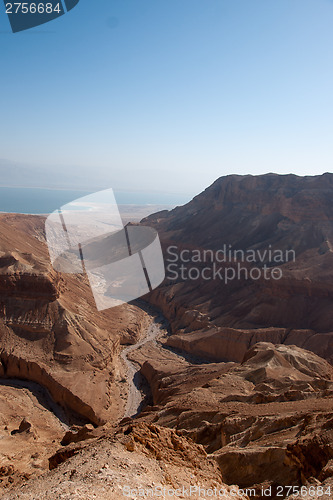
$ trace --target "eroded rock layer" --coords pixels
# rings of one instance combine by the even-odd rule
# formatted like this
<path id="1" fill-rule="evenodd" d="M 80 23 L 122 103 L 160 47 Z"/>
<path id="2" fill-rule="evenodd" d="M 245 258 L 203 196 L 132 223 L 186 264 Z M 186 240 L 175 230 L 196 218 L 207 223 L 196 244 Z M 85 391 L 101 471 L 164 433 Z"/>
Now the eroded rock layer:
<path id="1" fill-rule="evenodd" d="M 55 272 L 51 266 L 44 236 L 44 221 L 43 217 L 3 214 L 0 218 L 0 336 L 1 343 L 0 358 L 0 373 L 2 377 L 24 379 L 38 383 L 47 389 L 56 403 L 85 420 L 98 424 L 121 417 L 123 405 L 114 380 L 118 377 L 117 354 L 121 342 L 135 342 L 140 335 L 146 317 L 143 311 L 135 306 L 127 305 L 101 312 L 97 312 L 88 282 L 83 275 L 66 275 Z"/>
<path id="2" fill-rule="evenodd" d="M 259 341 L 294 344 L 310 350 L 332 361 L 333 349 L 332 333 L 333 328 L 333 173 L 319 176 L 299 177 L 294 175 L 230 176 L 222 177 L 187 204 L 170 211 L 163 211 L 146 218 L 141 223 L 156 227 L 162 240 L 166 265 L 166 278 L 163 284 L 149 295 L 148 300 L 162 310 L 171 323 L 172 331 L 178 336 L 171 340 L 172 344 L 194 354 L 220 359 L 239 361 L 250 346 Z M 235 277 L 225 281 L 226 268 L 235 270 Z M 280 269 L 274 280 L 269 273 L 276 266 Z M 255 271 L 251 279 L 250 270 L 257 268 L 262 272 Z M 251 254 L 254 261 L 245 259 Z M 262 266 L 267 266 L 266 275 Z M 221 269 L 220 274 L 213 270 Z"/>
<path id="3" fill-rule="evenodd" d="M 157 350 L 161 348 L 154 344 L 146 345 L 143 351 L 135 353 L 134 358 L 142 365 L 141 370 L 151 385 L 155 405 L 147 408 L 140 419 L 176 429 L 181 434 L 204 446 L 206 452 L 217 461 L 226 484 L 239 484 L 242 488 L 251 487 L 258 489 L 270 486 L 274 489 L 280 485 L 306 485 L 313 477 L 317 481 L 332 476 L 328 464 L 333 456 L 333 368 L 328 362 L 311 352 L 297 347 L 261 342 L 254 345 L 246 353 L 241 363 L 208 363 L 198 357 L 186 359 L 173 351 L 164 340 L 157 359 Z"/>

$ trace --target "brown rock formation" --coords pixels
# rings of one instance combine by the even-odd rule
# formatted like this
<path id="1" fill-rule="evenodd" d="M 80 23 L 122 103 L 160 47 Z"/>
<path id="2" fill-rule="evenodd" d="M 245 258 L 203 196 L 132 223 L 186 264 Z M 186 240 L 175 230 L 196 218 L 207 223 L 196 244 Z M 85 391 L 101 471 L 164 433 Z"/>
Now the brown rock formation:
<path id="1" fill-rule="evenodd" d="M 153 479 L 162 484 L 174 484 L 173 476 L 193 484 L 200 482 L 237 484 L 243 487 L 271 486 L 274 497 L 276 485 L 299 485 L 330 480 L 332 475 L 333 445 L 333 370 L 328 361 L 333 361 L 333 205 L 333 174 L 302 178 L 269 174 L 265 176 L 230 176 L 220 179 L 186 206 L 150 216 L 142 222 L 157 228 L 162 238 L 166 259 L 169 245 L 189 251 L 219 250 L 224 244 L 243 251 L 295 250 L 296 260 L 278 264 L 284 273 L 282 279 L 234 279 L 227 283 L 222 280 L 167 278 L 163 284 L 147 296 L 147 300 L 160 308 L 171 323 L 170 333 L 151 340 L 128 354 L 128 358 L 139 364 L 151 388 L 152 402 L 140 415 L 137 423 L 124 420 L 113 438 L 95 433 L 103 430 L 78 426 L 68 432 L 58 422 L 52 422 L 58 439 L 51 447 L 48 457 L 53 476 L 48 476 L 50 491 L 54 491 L 54 477 L 59 484 L 59 463 L 83 498 L 91 498 L 84 472 L 103 478 L 103 488 L 110 483 L 110 490 L 97 487 L 98 498 L 118 498 L 121 494 L 113 476 L 109 478 L 110 447 L 129 459 L 131 484 L 142 484 L 141 469 L 135 477 L 136 466 L 143 461 L 153 470 Z M 77 414 L 97 425 L 120 415 L 119 393 L 114 382 L 118 375 L 117 356 L 120 342 L 131 343 L 137 339 L 145 318 L 141 310 L 129 305 L 96 314 L 89 287 L 84 277 L 59 275 L 50 268 L 44 241 L 41 218 L 6 215 L 0 217 L 1 232 L 0 277 L 1 342 L 0 369 L 2 376 L 38 381 L 71 416 Z M 45 498 L 43 480 L 26 489 L 31 497 Z M 20 443 L 34 439 L 28 431 L 11 435 Z M 23 414 L 11 428 L 3 431 L 4 439 L 9 440 L 10 431 L 19 427 Z M 221 267 L 237 268 L 237 262 L 228 257 Z M 100 451 L 104 459 L 92 473 L 89 467 L 100 459 Z M 89 464 L 82 463 L 82 449 L 89 455 Z M 16 476 L 7 458 L 8 477 Z M 248 273 L 257 263 L 245 262 Z M 207 262 L 197 262 L 196 266 L 201 272 Z M 37 436 L 35 446 L 41 448 L 42 440 Z M 259 265 L 271 264 L 266 256 Z M 33 431 L 39 417 L 31 419 Z M 118 471 L 114 456 L 111 467 Z M 194 264 L 187 262 L 185 272 Z"/>
<path id="2" fill-rule="evenodd" d="M 175 334 L 168 338 L 167 343 L 170 346 L 204 358 L 219 361 L 234 361 L 241 362 L 247 350 L 255 344 L 262 341 L 290 345 L 297 345 L 313 352 L 331 362 L 333 361 L 333 333 L 321 334 L 317 334 L 311 330 L 297 330 L 281 328 L 265 328 L 246 330 L 242 329 L 224 328 L 219 328 L 213 327 L 209 329 L 201 330 L 190 333 Z"/>
<path id="3" fill-rule="evenodd" d="M 1 342 L 0 361 L 0 373 L 7 378 L 17 378 L 37 382 L 49 391 L 54 400 L 70 412 L 96 424 L 121 416 L 122 406 L 119 395 L 113 381 L 117 375 L 115 362 L 120 342 L 136 342 L 146 315 L 135 306 L 126 305 L 98 313 L 87 280 L 82 275 L 67 275 L 56 273 L 51 267 L 43 232 L 44 222 L 43 217 L 5 214 L 0 217 L 0 336 Z"/>
<path id="4" fill-rule="evenodd" d="M 181 435 L 188 436 L 198 443 L 202 444 L 208 454 L 216 459 L 225 482 L 243 487 L 255 487 L 285 485 L 303 485 L 311 477 L 326 477 L 324 470 L 333 453 L 332 415 L 333 409 L 333 367 L 327 362 L 313 353 L 294 346 L 260 342 L 251 347 L 245 354 L 242 363 L 206 363 L 198 358 L 185 360 L 168 348 L 167 343 L 161 353 L 157 354 L 158 346 L 145 346 L 144 352 L 135 353 L 135 359 L 142 365 L 141 369 L 151 385 L 154 398 L 154 407 L 148 408 L 139 419 L 149 420 L 159 425 L 176 428 Z"/>
<path id="5" fill-rule="evenodd" d="M 76 444 L 55 455 L 50 462 L 51 471 L 36 479 L 4 493 L 3 500 L 13 500 L 19 498 L 45 500 L 50 498 L 57 500 L 64 498 L 91 500 L 118 500 L 126 495 L 129 498 L 142 498 L 146 493 L 148 498 L 168 497 L 177 489 L 176 497 L 188 497 L 191 487 L 191 498 L 198 500 L 202 497 L 202 491 L 220 490 L 226 500 L 244 500 L 248 498 L 238 490 L 237 485 L 231 488 L 222 482 L 221 474 L 215 461 L 209 458 L 201 446 L 195 443 L 189 438 L 180 435 L 173 430 L 154 425 L 141 424 L 125 426 L 115 436 L 105 435 L 103 439 L 85 444 L 84 450 L 80 450 Z M 184 487 L 185 495 L 181 494 Z"/>
<path id="6" fill-rule="evenodd" d="M 333 328 L 333 215 L 332 203 L 333 191 L 333 174 L 311 177 L 283 176 L 269 174 L 260 176 L 241 176 L 233 175 L 221 178 L 187 204 L 170 211 L 164 211 L 145 218 L 142 222 L 157 229 L 163 242 L 166 264 L 166 281 L 148 296 L 148 300 L 161 309 L 171 323 L 172 331 L 181 337 L 171 341 L 173 346 L 219 359 L 240 360 L 246 349 L 255 342 L 249 339 L 258 333 L 259 341 L 295 343 L 331 360 L 333 352 L 332 336 Z M 282 273 L 281 279 L 266 279 L 263 274 L 257 279 L 248 278 L 252 267 L 262 268 L 265 264 L 268 269 L 279 267 Z M 236 260 L 226 252 L 221 262 L 221 252 L 216 256 L 213 251 L 233 250 L 256 252 L 256 262 L 246 261 L 240 252 Z M 222 280 L 217 273 L 214 279 L 205 279 L 201 274 L 204 268 L 208 268 L 211 277 L 214 265 L 221 270 Z M 225 283 L 224 274 L 226 268 L 236 269 L 236 278 Z M 188 273 L 192 266 L 199 270 L 198 279 L 188 279 Z M 269 252 L 282 252 L 282 262 L 275 263 Z M 181 254 L 183 250 L 189 262 L 181 262 Z M 185 267 L 184 278 L 180 272 L 180 264 Z M 239 334 L 231 332 L 230 328 L 240 330 Z M 243 270 L 238 275 L 238 264 Z M 211 262 L 208 251 L 214 255 Z"/>

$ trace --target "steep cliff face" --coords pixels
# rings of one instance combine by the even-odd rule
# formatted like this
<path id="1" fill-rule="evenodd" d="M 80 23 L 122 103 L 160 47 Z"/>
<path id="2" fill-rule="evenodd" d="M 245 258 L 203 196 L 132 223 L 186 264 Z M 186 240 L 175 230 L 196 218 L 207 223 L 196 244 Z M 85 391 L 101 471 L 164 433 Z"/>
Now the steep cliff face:
<path id="1" fill-rule="evenodd" d="M 182 434 L 203 445 L 210 456 L 214 456 L 227 483 L 250 487 L 270 487 L 272 499 L 277 494 L 276 485 L 309 485 L 332 477 L 333 438 L 332 427 L 333 368 L 327 361 L 333 362 L 333 174 L 314 177 L 279 176 L 270 174 L 263 176 L 230 176 L 220 179 L 185 206 L 153 215 L 143 220 L 143 224 L 152 225 L 159 231 L 165 253 L 167 277 L 163 284 L 147 296 L 149 301 L 161 308 L 171 323 L 171 334 L 164 339 L 162 355 L 152 343 L 135 356 L 152 389 L 153 405 L 140 417 L 158 424 L 175 428 Z M 276 266 L 282 271 L 279 279 L 247 278 L 253 268 L 263 269 L 264 264 L 271 270 Z M 271 259 L 267 251 L 280 252 L 284 257 L 279 263 Z M 235 276 L 226 281 L 224 272 L 227 268 L 235 271 Z M 222 278 L 217 274 L 211 279 L 214 264 L 221 269 Z M 242 258 L 242 251 L 246 256 L 250 250 L 257 256 L 254 260 Z M 291 250 L 293 255 L 292 259 L 284 258 Z M 237 270 L 239 263 L 243 269 L 238 277 Z M 213 259 L 205 260 L 204 255 L 213 255 Z M 233 251 L 241 250 L 236 257 Z"/>
<path id="2" fill-rule="evenodd" d="M 241 362 L 247 350 L 251 347 L 259 342 L 271 342 L 281 344 L 302 346 L 302 348 L 309 350 L 326 359 L 331 363 L 333 362 L 333 333 L 319 334 L 311 330 L 301 330 L 280 328 L 267 328 L 247 330 L 243 329 L 223 328 L 215 328 L 200 330 L 190 333 L 177 334 L 173 335 L 168 339 L 167 344 L 170 346 L 207 359 L 219 361 L 230 361 Z"/>
<path id="3" fill-rule="evenodd" d="M 44 221 L 42 217 L 5 214 L 0 216 L 0 356 L 2 377 L 29 379 L 46 387 L 54 399 L 68 410 L 96 424 L 121 416 L 122 407 L 120 397 L 113 382 L 118 375 L 116 367 L 116 355 L 121 341 L 134 342 L 140 334 L 145 318 L 144 313 L 136 307 L 127 305 L 101 312 L 96 309 L 89 285 L 85 277 L 80 275 L 66 275 L 55 272 L 51 267 L 43 233 Z"/>
<path id="4" fill-rule="evenodd" d="M 162 359 L 157 359 L 156 352 L 152 346 L 145 351 L 145 361 L 142 355 L 136 354 L 137 361 L 142 364 L 141 370 L 149 381 L 153 390 L 154 404 L 164 406 L 163 411 L 156 414 L 163 421 L 171 421 L 181 407 L 186 421 L 186 413 L 193 403 L 192 410 L 198 412 L 223 410 L 227 414 L 231 407 L 239 410 L 243 407 L 255 412 L 268 410 L 263 405 L 271 403 L 291 402 L 326 398 L 327 407 L 332 408 L 333 382 L 333 368 L 328 362 L 311 352 L 292 345 L 288 346 L 266 342 L 259 342 L 247 350 L 241 362 L 237 363 L 208 363 L 201 359 L 201 363 L 193 363 L 176 358 L 166 350 Z M 294 409 L 292 403 L 288 409 Z"/>
<path id="5" fill-rule="evenodd" d="M 163 284 L 149 295 L 149 301 L 161 308 L 171 322 L 173 332 L 182 336 L 183 348 L 187 348 L 184 341 L 188 333 L 213 330 L 222 332 L 224 327 L 245 330 L 277 328 L 285 330 L 281 342 L 289 330 L 307 330 L 298 336 L 297 345 L 302 345 L 305 337 L 308 349 L 316 348 L 315 341 L 309 337 L 320 334 L 326 348 L 317 347 L 317 353 L 331 359 L 333 352 L 332 342 L 333 322 L 332 310 L 333 300 L 333 174 L 311 177 L 283 176 L 268 174 L 261 176 L 229 176 L 221 178 L 186 205 L 152 215 L 143 220 L 143 224 L 154 226 L 158 231 L 163 243 L 166 266 L 166 278 Z M 270 341 L 270 331 L 260 339 Z M 278 269 L 272 277 L 272 269 Z M 248 346 L 245 336 L 240 332 Z"/>
<path id="6" fill-rule="evenodd" d="M 210 248 L 221 248 L 221 244 L 230 244 L 239 249 L 247 249 L 256 245 L 279 244 L 280 250 L 287 246 L 286 236 L 293 234 L 293 247 L 298 253 L 303 250 L 316 247 L 332 235 L 333 205 L 332 207 L 333 175 L 328 173 L 321 176 L 300 177 L 295 175 L 284 175 L 270 174 L 255 176 L 247 176 L 231 175 L 219 178 L 213 184 L 187 204 L 169 212 L 165 211 L 150 216 L 142 221 L 156 226 L 165 238 L 175 239 L 186 244 Z M 302 225 L 302 231 L 298 230 Z"/>

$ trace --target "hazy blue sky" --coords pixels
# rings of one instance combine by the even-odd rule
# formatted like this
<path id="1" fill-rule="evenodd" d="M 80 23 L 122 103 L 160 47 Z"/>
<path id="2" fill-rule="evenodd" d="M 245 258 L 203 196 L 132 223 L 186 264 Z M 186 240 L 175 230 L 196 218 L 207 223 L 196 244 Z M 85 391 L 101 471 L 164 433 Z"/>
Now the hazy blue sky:
<path id="1" fill-rule="evenodd" d="M 0 13 L 1 68 L 0 73 L 0 165 L 2 177 L 7 180 L 6 165 L 28 167 L 29 177 L 19 174 L 18 184 L 23 185 L 34 177 L 34 168 L 52 188 L 56 174 L 66 186 L 67 179 L 78 177 L 78 188 L 88 182 L 93 190 L 105 178 L 105 187 L 185 193 L 192 196 L 222 175 L 233 173 L 293 172 L 302 175 L 332 171 L 333 81 L 333 0 L 80 0 L 78 6 L 61 18 L 26 32 L 11 34 L 2 3 Z"/>

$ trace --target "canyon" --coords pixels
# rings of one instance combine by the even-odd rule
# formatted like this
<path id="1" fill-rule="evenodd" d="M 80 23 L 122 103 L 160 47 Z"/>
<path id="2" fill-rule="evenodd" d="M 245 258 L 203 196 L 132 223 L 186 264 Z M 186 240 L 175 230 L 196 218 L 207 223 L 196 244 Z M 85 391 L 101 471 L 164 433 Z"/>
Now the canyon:
<path id="1" fill-rule="evenodd" d="M 240 489 L 234 497 L 230 488 L 254 488 L 258 498 L 263 488 L 271 488 L 271 497 L 277 498 L 277 488 L 289 485 L 330 488 L 333 483 L 333 334 L 332 298 L 333 294 L 333 175 L 303 177 L 268 174 L 261 176 L 229 176 L 221 178 L 185 206 L 154 214 L 143 219 L 140 223 L 155 228 L 159 233 L 166 262 L 166 278 L 162 284 L 138 301 L 97 313 L 86 276 L 61 274 L 51 268 L 45 241 L 43 217 L 8 214 L 0 215 L 0 311 L 1 365 L 0 479 L 5 498 L 70 498 L 119 498 L 126 483 L 126 472 L 133 488 L 183 484 L 226 488 L 226 498 L 247 498 Z M 250 279 L 216 280 L 172 278 L 168 275 L 168 249 L 171 245 L 187 252 L 217 251 L 225 246 L 238 250 L 264 253 L 268 248 L 282 252 L 295 251 L 295 259 L 278 264 L 283 276 L 279 279 Z M 256 265 L 274 265 L 267 260 L 263 262 L 242 262 L 249 270 Z M 184 262 L 185 268 L 207 266 L 207 262 Z M 227 257 L 224 267 L 236 268 L 237 260 Z"/>

